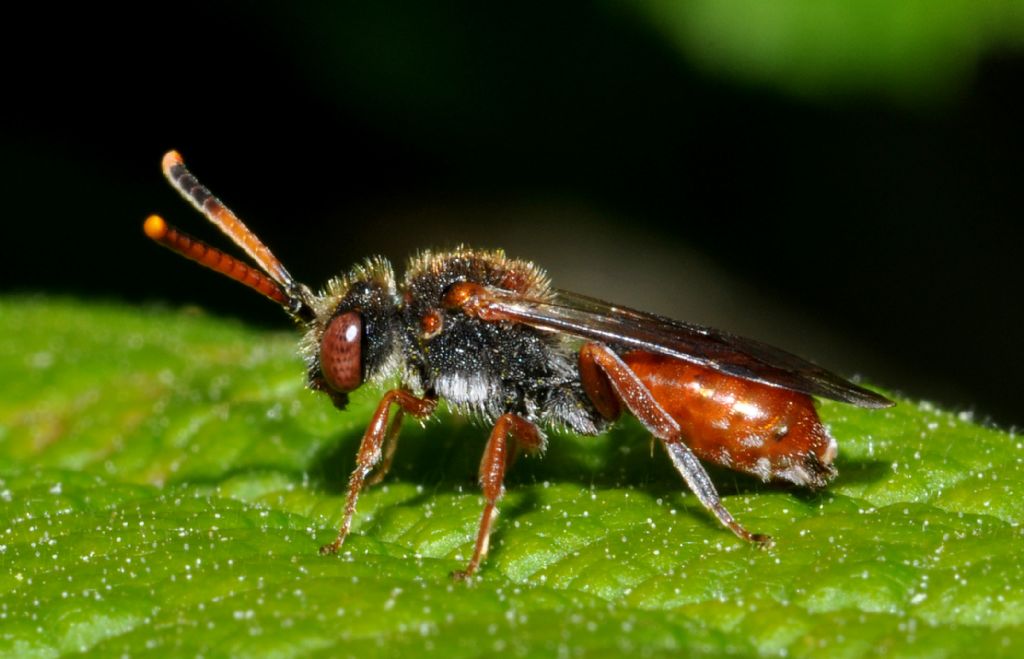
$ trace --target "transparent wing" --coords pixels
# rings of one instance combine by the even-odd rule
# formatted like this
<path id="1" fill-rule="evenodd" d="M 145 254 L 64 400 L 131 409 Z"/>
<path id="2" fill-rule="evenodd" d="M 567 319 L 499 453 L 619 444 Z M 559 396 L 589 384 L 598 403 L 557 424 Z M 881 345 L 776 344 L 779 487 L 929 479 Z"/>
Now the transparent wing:
<path id="1" fill-rule="evenodd" d="M 758 341 L 697 325 L 678 321 L 612 304 L 570 292 L 556 291 L 552 297 L 544 300 L 528 299 L 502 290 L 487 288 L 484 299 L 478 300 L 493 318 L 502 318 L 585 339 L 600 341 L 613 346 L 636 349 L 669 356 L 739 378 L 868 408 L 890 407 L 893 402 L 793 354 Z"/>

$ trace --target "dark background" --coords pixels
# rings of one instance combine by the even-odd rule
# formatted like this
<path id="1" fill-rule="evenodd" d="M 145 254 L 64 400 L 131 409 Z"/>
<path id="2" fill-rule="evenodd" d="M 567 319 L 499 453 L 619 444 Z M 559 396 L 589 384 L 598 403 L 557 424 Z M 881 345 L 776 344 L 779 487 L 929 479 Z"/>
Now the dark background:
<path id="1" fill-rule="evenodd" d="M 272 304 L 147 243 L 139 228 L 146 214 L 157 211 L 189 232 L 224 246 L 226 242 L 166 185 L 158 171 L 161 155 L 171 147 L 182 153 L 193 172 L 252 226 L 298 279 L 317 286 L 358 259 L 381 252 L 399 264 L 416 249 L 462 243 L 502 248 L 546 266 L 558 286 L 769 340 L 849 375 L 857 374 L 910 397 L 930 399 L 1005 425 L 1020 424 L 1024 30 L 948 49 L 942 36 L 897 35 L 894 43 L 939 39 L 910 58 L 886 53 L 872 33 L 847 35 L 841 24 L 809 47 L 797 38 L 792 67 L 750 52 L 751 69 L 739 58 L 714 58 L 714 47 L 728 42 L 693 19 L 609 4 L 556 3 L 498 8 L 484 3 L 175 4 L 158 14 L 94 9 L 21 9 L 4 19 L 0 178 L 4 182 L 3 260 L 0 260 L 0 291 L 70 294 L 92 299 L 193 304 L 268 327 L 287 327 L 287 320 Z M 835 40 L 850 37 L 853 49 L 832 72 L 825 52 Z M 766 32 L 749 16 L 724 17 L 751 30 L 751 49 Z"/>

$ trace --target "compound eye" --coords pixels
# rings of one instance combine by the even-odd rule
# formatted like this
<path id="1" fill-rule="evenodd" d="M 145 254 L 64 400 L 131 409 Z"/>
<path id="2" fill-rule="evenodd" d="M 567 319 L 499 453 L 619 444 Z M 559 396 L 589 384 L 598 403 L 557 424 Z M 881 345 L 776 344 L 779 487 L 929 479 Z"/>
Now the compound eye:
<path id="1" fill-rule="evenodd" d="M 352 311 L 338 315 L 330 321 L 321 339 L 320 352 L 321 371 L 328 384 L 335 390 L 341 393 L 346 393 L 354 390 L 362 384 L 362 360 L 361 355 L 362 333 L 362 318 L 357 312 Z"/>

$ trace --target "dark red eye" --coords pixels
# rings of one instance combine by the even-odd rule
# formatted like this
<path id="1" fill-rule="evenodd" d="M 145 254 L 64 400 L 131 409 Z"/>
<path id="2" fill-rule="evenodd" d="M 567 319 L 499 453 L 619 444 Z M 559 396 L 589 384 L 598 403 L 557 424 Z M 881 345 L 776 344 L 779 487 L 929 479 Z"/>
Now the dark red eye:
<path id="1" fill-rule="evenodd" d="M 337 316 L 330 321 L 321 339 L 320 352 L 321 371 L 328 384 L 335 390 L 342 393 L 353 391 L 362 384 L 362 361 L 361 357 L 362 323 L 360 315 L 356 312 L 347 312 Z"/>

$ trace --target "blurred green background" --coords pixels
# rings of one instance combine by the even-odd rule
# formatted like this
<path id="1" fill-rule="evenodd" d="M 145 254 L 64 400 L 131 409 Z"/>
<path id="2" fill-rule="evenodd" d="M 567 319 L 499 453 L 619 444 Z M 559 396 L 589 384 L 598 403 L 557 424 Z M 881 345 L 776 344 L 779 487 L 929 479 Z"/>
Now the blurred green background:
<path id="1" fill-rule="evenodd" d="M 698 2 L 594 3 L 177 3 L 118 10 L 90 7 L 9 9 L 0 46 L 4 70 L 0 123 L 0 174 L 4 203 L 0 292 L 38 291 L 96 298 L 193 304 L 268 326 L 286 327 L 286 319 L 268 303 L 145 242 L 139 224 L 152 211 L 215 243 L 220 238 L 163 182 L 158 165 L 164 150 L 178 148 L 197 175 L 252 225 L 297 277 L 315 286 L 363 256 L 381 252 L 400 263 L 415 249 L 469 244 L 504 248 L 546 266 L 559 286 L 776 342 L 837 370 L 1009 425 L 1024 423 L 1017 376 L 1024 368 L 1021 334 L 1022 156 L 1024 152 L 1024 2 L 706 1 Z"/>

